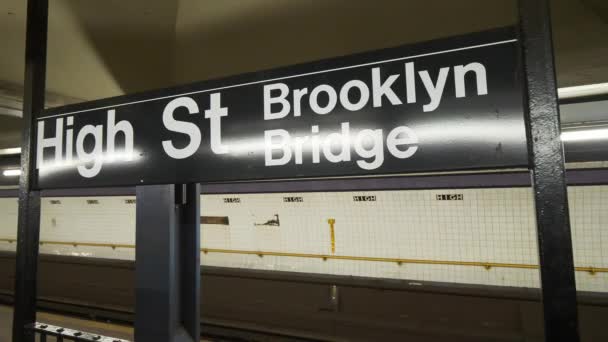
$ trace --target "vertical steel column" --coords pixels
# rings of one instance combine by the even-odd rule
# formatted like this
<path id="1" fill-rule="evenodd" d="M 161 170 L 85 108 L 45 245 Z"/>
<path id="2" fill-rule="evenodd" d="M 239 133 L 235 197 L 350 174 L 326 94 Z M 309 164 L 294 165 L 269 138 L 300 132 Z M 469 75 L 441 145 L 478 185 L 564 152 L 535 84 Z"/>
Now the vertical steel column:
<path id="1" fill-rule="evenodd" d="M 186 332 L 192 337 L 192 340 L 198 342 L 200 339 L 200 278 L 201 267 L 200 258 L 200 222 L 201 218 L 200 211 L 200 184 L 196 183 L 182 185 L 182 197 L 185 202 L 182 206 L 180 226 L 181 250 L 180 259 L 182 284 L 181 282 L 181 323 Z"/>
<path id="2" fill-rule="evenodd" d="M 33 190 L 36 178 L 35 158 L 36 154 L 35 143 L 35 118 L 44 109 L 45 93 L 48 10 L 48 0 L 29 0 L 27 10 L 25 65 L 22 129 L 21 164 L 21 174 L 19 184 L 19 208 L 16 258 L 15 295 L 12 332 L 14 342 L 34 342 L 34 332 L 25 329 L 26 325 L 33 324 L 36 320 L 37 268 L 39 245 L 40 207 L 40 191 Z"/>
<path id="3" fill-rule="evenodd" d="M 560 137 L 560 121 L 557 97 L 551 29 L 550 12 L 548 0 L 519 0 L 519 15 L 523 57 L 529 106 L 526 115 L 526 121 L 528 133 L 528 146 L 532 173 L 536 210 L 538 243 L 540 258 L 540 269 L 545 337 L 545 341 L 578 341 L 577 305 L 574 268 L 564 161 L 563 146 Z"/>
<path id="4" fill-rule="evenodd" d="M 199 341 L 200 333 L 200 187 L 197 183 L 186 185 L 162 185 L 140 186 L 136 188 L 137 203 L 136 210 L 136 283 L 135 340 L 148 342 Z"/>

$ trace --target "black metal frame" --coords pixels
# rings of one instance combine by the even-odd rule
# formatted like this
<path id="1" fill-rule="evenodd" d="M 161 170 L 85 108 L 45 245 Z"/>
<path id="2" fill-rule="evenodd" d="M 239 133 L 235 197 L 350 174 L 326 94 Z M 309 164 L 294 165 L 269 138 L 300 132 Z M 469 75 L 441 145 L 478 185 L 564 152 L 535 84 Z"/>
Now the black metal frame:
<path id="1" fill-rule="evenodd" d="M 551 16 L 548 0 L 519 0 L 519 20 L 527 95 L 526 102 L 528 106 L 525 115 L 527 129 L 529 157 L 536 208 L 536 214 L 542 297 L 544 315 L 545 341 L 568 341 L 573 342 L 579 340 L 575 278 L 566 181 L 565 174 L 565 162 L 563 146 L 560 136 L 560 122 L 552 41 Z"/>
<path id="2" fill-rule="evenodd" d="M 537 217 L 546 341 L 578 341 L 577 306 L 562 143 L 559 138 L 560 132 L 548 0 L 519 0 L 521 41 L 529 110 L 525 114 L 528 130 L 529 158 L 533 179 Z M 141 186 L 137 188 L 138 199 L 137 224 L 137 295 L 136 338 L 141 341 L 168 341 L 184 337 L 188 341 L 198 336 L 199 323 L 198 301 L 200 256 L 199 251 L 199 185 L 184 185 Z M 15 303 L 13 327 L 13 342 L 33 342 L 36 305 L 36 277 L 38 253 L 40 209 L 40 191 L 34 190 L 31 183 L 35 180 L 35 116 L 44 110 L 44 101 L 48 7 L 48 0 L 28 0 L 24 105 L 19 206 L 18 239 L 16 260 Z M 161 326 L 158 321 L 167 323 Z"/>
<path id="3" fill-rule="evenodd" d="M 463 189 L 531 187 L 531 179 L 529 171 L 462 174 L 422 176 L 392 177 L 352 179 L 338 179 L 264 182 L 222 183 L 201 185 L 201 195 L 222 194 L 243 194 L 325 192 L 383 191 L 435 189 Z M 108 188 L 82 188 L 41 190 L 41 198 L 49 197 L 135 196 L 135 187 L 110 187 Z M 608 169 L 590 169 L 573 169 L 566 172 L 567 186 L 585 186 L 608 185 Z M 0 189 L 0 198 L 18 197 L 18 189 Z"/>
<path id="4" fill-rule="evenodd" d="M 200 195 L 200 184 L 183 185 L 149 185 L 136 187 L 137 206 L 136 211 L 136 298 L 135 339 L 139 341 L 161 342 L 172 341 L 198 341 L 200 334 Z"/>
<path id="5" fill-rule="evenodd" d="M 35 137 L 35 117 L 44 110 L 46 73 L 47 26 L 48 16 L 48 0 L 28 0 L 27 16 L 23 116 L 23 121 L 21 155 L 21 173 L 19 187 L 19 205 L 15 287 L 15 300 L 13 320 L 13 342 L 26 342 L 35 341 L 31 330 L 24 329 L 26 325 L 34 323 L 36 319 L 37 266 L 39 247 L 40 208 L 40 191 L 34 190 L 32 186 L 35 179 Z"/>

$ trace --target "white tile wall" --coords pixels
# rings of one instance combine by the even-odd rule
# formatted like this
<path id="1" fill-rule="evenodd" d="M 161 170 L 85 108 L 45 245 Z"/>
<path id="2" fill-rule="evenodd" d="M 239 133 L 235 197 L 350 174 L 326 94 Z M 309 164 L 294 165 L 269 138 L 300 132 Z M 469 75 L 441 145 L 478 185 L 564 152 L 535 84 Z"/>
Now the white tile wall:
<path id="1" fill-rule="evenodd" d="M 574 257 L 575 265 L 591 267 L 608 267 L 608 187 L 604 186 L 600 187 L 574 187 L 569 190 L 570 214 L 571 224 L 574 228 L 572 231 L 574 247 Z M 577 275 L 577 280 L 585 279 L 585 283 L 592 289 L 605 289 L 607 279 L 603 276 L 597 277 L 579 272 Z M 604 278 L 603 282 L 597 279 Z"/>
<path id="2" fill-rule="evenodd" d="M 328 218 L 335 218 L 336 255 L 368 257 L 531 264 L 538 263 L 532 194 L 530 188 L 504 188 L 500 189 L 473 189 L 267 194 L 202 195 L 201 212 L 206 216 L 229 216 L 230 225 L 202 225 L 202 247 L 212 249 L 319 254 L 332 254 Z M 538 271 L 534 269 L 486 268 L 475 266 L 413 264 L 310 258 L 214 253 L 202 255 L 202 262 L 207 265 L 403 279 L 527 287 L 538 287 Z M 135 205 L 125 202 L 133 197 L 96 197 L 100 204 L 86 204 L 91 198 L 45 198 L 42 203 L 41 240 L 52 241 L 134 244 Z M 608 268 L 608 185 L 569 188 L 575 259 L 576 266 Z M 134 258 L 134 249 L 101 247 L 43 245 L 40 252 L 49 253 L 127 259 Z M 15 237 L 17 199 L 0 199 L 0 238 Z M 595 291 L 608 291 L 608 273 L 576 272 L 578 290 Z M 463 194 L 463 200 L 440 201 L 435 198 L 439 194 Z M 376 196 L 376 202 L 354 202 L 352 196 Z M 280 227 L 256 225 L 274 219 L 275 214 L 279 215 Z M 284 202 L 283 197 L 303 197 L 304 202 Z M 225 203 L 224 198 L 240 197 L 240 203 Z M 0 242 L 0 249 L 13 249 L 15 244 Z M 61 204 L 51 204 L 51 200 L 60 200 Z"/>
<path id="3" fill-rule="evenodd" d="M 336 255 L 414 259 L 537 264 L 537 256 L 532 201 L 530 189 L 516 188 L 512 189 L 472 189 L 448 191 L 440 190 L 317 193 L 223 195 L 203 196 L 202 212 L 212 215 L 230 216 L 230 228 L 203 228 L 203 246 L 207 248 L 237 250 L 276 251 L 311 254 L 331 254 L 331 243 L 328 219 L 335 218 Z M 538 286 L 538 270 L 492 268 L 489 272 L 482 267 L 392 263 L 306 258 L 218 254 L 210 253 L 202 258 L 209 265 L 364 276 L 530 287 Z M 261 222 L 272 217 L 276 213 L 280 215 L 281 227 L 254 227 L 253 222 Z M 464 195 L 463 201 L 436 201 L 436 194 L 459 193 Z M 353 202 L 354 195 L 376 196 L 376 202 Z M 283 203 L 283 196 L 302 196 L 304 203 Z M 223 204 L 223 197 L 240 197 L 241 204 Z M 218 229 L 222 230 L 222 240 L 215 238 Z"/>
<path id="4" fill-rule="evenodd" d="M 17 231 L 18 203 L 18 198 L 0 198 L 0 238 L 15 238 Z M 0 242 L 0 248 L 2 248 L 2 242 Z"/>
<path id="5" fill-rule="evenodd" d="M 94 198 L 72 197 L 64 197 L 62 198 L 46 198 L 41 201 L 42 210 L 40 239 L 52 241 L 71 241 L 108 243 L 117 242 L 127 244 L 135 244 L 135 204 L 127 204 L 124 200 L 133 198 L 125 197 L 98 197 Z M 56 204 L 51 204 L 53 201 L 60 201 Z M 97 203 L 89 203 L 90 199 Z"/>

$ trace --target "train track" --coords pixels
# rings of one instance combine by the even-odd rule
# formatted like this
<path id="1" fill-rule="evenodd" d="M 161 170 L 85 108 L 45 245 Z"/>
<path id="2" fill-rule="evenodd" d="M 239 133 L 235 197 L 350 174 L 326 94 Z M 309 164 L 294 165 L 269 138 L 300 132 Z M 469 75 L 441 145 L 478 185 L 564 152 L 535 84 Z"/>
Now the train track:
<path id="1" fill-rule="evenodd" d="M 539 289 L 463 285 L 283 272 L 276 272 L 210 267 L 202 267 L 202 337 L 220 341 L 351 341 L 394 340 L 408 336 L 415 340 L 427 338 L 436 341 L 519 341 L 525 339 L 533 341 L 542 337 L 542 322 L 540 318 Z M 104 321 L 132 324 L 134 303 L 134 265 L 132 261 L 41 255 L 39 267 L 39 309 Z M 600 318 L 608 316 L 608 293 L 579 293 L 579 305 L 585 336 L 594 337 L 588 341 L 605 340 L 606 332 Z M 14 253 L 0 252 L 0 301 L 10 304 L 14 265 Z M 337 299 L 335 303 L 331 301 L 332 290 Z"/>

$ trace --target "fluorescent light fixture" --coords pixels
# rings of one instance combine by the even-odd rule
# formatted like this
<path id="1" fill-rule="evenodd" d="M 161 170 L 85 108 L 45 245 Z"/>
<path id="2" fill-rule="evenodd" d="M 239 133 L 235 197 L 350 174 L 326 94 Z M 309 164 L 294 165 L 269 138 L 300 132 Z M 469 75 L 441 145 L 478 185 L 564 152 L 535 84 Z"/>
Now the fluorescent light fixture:
<path id="1" fill-rule="evenodd" d="M 17 148 L 19 147 L 15 148 L 8 148 L 0 149 L 0 155 L 9 155 L 20 154 L 21 152 L 21 148 Z"/>
<path id="2" fill-rule="evenodd" d="M 602 128 L 600 129 L 592 129 L 569 131 L 565 131 L 561 133 L 561 141 L 576 141 L 595 140 L 608 139 L 608 128 Z"/>
<path id="3" fill-rule="evenodd" d="M 17 169 L 11 169 L 9 170 L 5 170 L 3 171 L 3 175 L 7 177 L 19 176 L 21 174 L 21 170 Z"/>
<path id="4" fill-rule="evenodd" d="M 559 99 L 565 99 L 581 97 L 589 96 L 600 95 L 608 93 L 608 83 L 599 83 L 597 84 L 592 84 L 576 86 L 560 88 L 558 90 L 558 95 Z"/>

